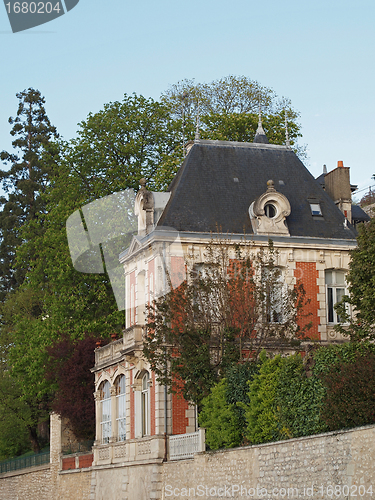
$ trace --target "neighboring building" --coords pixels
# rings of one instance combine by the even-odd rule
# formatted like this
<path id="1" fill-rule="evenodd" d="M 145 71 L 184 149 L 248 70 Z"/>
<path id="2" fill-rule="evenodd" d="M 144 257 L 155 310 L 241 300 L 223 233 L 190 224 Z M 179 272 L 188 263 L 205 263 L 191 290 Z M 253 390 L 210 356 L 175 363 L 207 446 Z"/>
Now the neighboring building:
<path id="1" fill-rule="evenodd" d="M 327 170 L 326 165 L 323 166 L 323 173 L 316 179 L 323 189 L 326 190 L 329 195 L 338 207 L 352 224 L 355 228 L 360 223 L 369 221 L 370 219 L 369 215 L 358 205 L 352 204 L 352 193 L 357 190 L 357 185 L 350 184 L 349 168 L 344 166 L 342 161 L 338 161 L 338 167 L 328 173 Z"/>
<path id="2" fill-rule="evenodd" d="M 189 143 L 187 157 L 166 193 L 149 192 L 144 181 L 135 201 L 135 212 L 138 217 L 138 231 L 129 248 L 119 256 L 124 268 L 126 292 L 126 328 L 122 338 L 96 350 L 95 372 L 97 419 L 97 439 L 94 448 L 94 466 L 127 462 L 158 463 L 164 458 L 166 451 L 164 435 L 192 433 L 197 429 L 195 409 L 179 396 L 170 394 L 157 381 L 147 362 L 142 357 L 142 340 L 146 319 L 146 305 L 166 291 L 168 286 L 166 268 L 170 273 L 172 284 L 177 285 L 184 280 L 186 255 L 193 253 L 196 263 L 203 263 L 205 247 L 215 233 L 228 234 L 235 243 L 244 238 L 251 239 L 255 248 L 265 247 L 270 237 L 279 253 L 277 265 L 281 268 L 285 282 L 291 286 L 300 278 L 308 296 L 313 325 L 309 335 L 323 342 L 340 340 L 333 326 L 339 321 L 333 305 L 345 294 L 345 274 L 348 270 L 350 250 L 356 246 L 356 231 L 351 222 L 356 212 L 352 210 L 349 169 L 341 167 L 324 176 L 326 190 L 322 188 L 289 147 L 269 144 L 263 130 L 259 129 L 253 143 L 245 143 L 199 140 Z"/>

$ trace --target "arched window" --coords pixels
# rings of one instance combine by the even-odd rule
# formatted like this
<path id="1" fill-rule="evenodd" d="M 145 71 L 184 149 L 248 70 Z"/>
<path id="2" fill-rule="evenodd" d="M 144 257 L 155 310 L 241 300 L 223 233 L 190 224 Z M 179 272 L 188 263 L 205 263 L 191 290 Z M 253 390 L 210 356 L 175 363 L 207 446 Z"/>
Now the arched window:
<path id="1" fill-rule="evenodd" d="M 142 380 L 141 403 L 142 425 L 142 437 L 150 434 L 150 388 L 149 379 L 150 381 L 149 373 L 147 372 L 143 375 Z"/>
<path id="2" fill-rule="evenodd" d="M 112 434 L 111 423 L 111 403 L 110 384 L 107 380 L 102 384 L 101 393 L 101 418 L 102 440 L 103 443 L 108 443 L 110 438 Z"/>
<path id="3" fill-rule="evenodd" d="M 125 441 L 126 437 L 126 379 L 124 375 L 122 375 L 117 378 L 116 382 L 117 418 L 117 435 L 119 441 Z"/>

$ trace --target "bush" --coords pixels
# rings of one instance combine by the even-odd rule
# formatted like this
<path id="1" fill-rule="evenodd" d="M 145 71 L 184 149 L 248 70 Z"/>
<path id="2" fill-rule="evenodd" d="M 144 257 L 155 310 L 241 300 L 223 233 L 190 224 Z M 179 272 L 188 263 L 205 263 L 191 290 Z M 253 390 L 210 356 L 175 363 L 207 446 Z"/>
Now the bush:
<path id="1" fill-rule="evenodd" d="M 242 436 L 244 439 L 246 432 L 246 423 L 245 408 L 250 402 L 248 393 L 249 389 L 249 384 L 253 379 L 254 375 L 259 372 L 259 363 L 255 361 L 248 361 L 244 363 L 235 364 L 226 372 L 227 386 L 227 390 L 226 399 L 229 404 L 233 405 L 233 409 L 237 415 Z"/>
<path id="2" fill-rule="evenodd" d="M 260 356 L 261 366 L 258 374 L 255 374 L 248 393 L 250 401 L 245 413 L 247 421 L 247 427 L 246 438 L 253 444 L 257 444 L 279 439 L 279 423 L 277 419 L 277 410 L 275 401 L 279 374 L 286 359 L 278 355 L 271 359 L 267 359 L 264 351 Z"/>
<path id="3" fill-rule="evenodd" d="M 357 353 L 355 360 L 350 362 L 343 360 L 333 365 L 322 377 L 323 382 L 326 388 L 326 395 L 322 414 L 322 418 L 329 430 L 335 430 L 371 424 L 375 423 L 375 355 L 371 351 L 366 354 Z"/>
<path id="4" fill-rule="evenodd" d="M 211 393 L 202 400 L 202 410 L 199 416 L 199 424 L 206 429 L 206 442 L 211 449 L 228 448 L 238 446 L 241 442 L 242 438 L 242 434 L 237 414 L 234 409 L 235 405 L 227 403 L 226 395 L 228 388 L 226 379 L 223 379 L 211 389 Z"/>
<path id="5" fill-rule="evenodd" d="M 286 358 L 279 373 L 277 384 L 275 400 L 277 411 L 277 419 L 279 423 L 279 439 L 285 439 L 315 434 L 326 431 L 326 427 L 320 416 L 322 410 L 325 393 L 325 389 L 320 379 L 314 375 L 307 378 L 302 358 L 300 354 L 296 354 Z"/>

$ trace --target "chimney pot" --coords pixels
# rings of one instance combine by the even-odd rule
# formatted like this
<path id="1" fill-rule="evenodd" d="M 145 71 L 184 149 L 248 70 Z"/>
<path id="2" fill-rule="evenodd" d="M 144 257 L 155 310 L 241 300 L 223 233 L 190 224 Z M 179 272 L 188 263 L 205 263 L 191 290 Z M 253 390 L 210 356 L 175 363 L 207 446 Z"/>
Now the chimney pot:
<path id="1" fill-rule="evenodd" d="M 338 166 L 339 167 L 343 167 L 344 165 L 343 166 L 343 161 L 338 161 L 337 167 Z"/>

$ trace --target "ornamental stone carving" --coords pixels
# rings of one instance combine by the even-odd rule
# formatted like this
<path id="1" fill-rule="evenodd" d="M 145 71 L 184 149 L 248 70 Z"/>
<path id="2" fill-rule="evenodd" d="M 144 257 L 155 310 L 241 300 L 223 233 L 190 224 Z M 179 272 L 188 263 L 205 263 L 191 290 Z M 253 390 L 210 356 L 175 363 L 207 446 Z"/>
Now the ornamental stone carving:
<path id="1" fill-rule="evenodd" d="M 283 194 L 276 191 L 273 180 L 269 180 L 267 183 L 267 191 L 253 201 L 249 208 L 249 214 L 254 234 L 275 235 L 290 235 L 287 225 L 286 218 L 290 215 L 291 211 L 290 204 L 287 198 Z"/>

